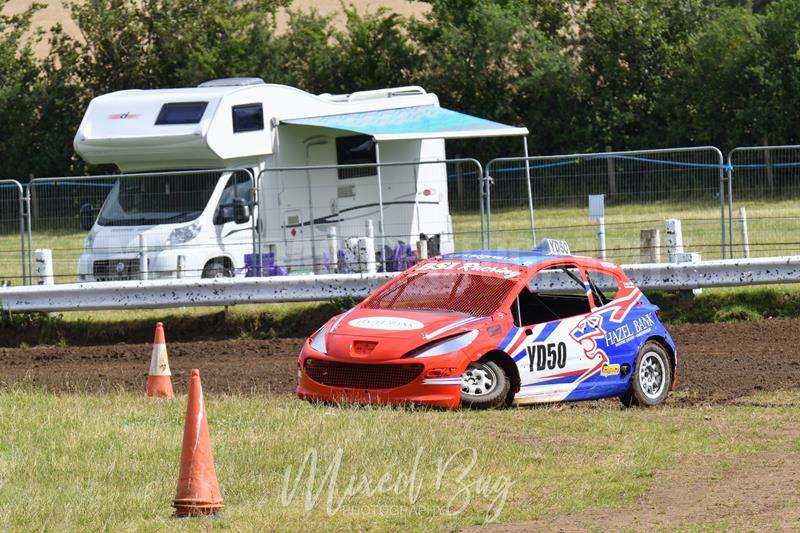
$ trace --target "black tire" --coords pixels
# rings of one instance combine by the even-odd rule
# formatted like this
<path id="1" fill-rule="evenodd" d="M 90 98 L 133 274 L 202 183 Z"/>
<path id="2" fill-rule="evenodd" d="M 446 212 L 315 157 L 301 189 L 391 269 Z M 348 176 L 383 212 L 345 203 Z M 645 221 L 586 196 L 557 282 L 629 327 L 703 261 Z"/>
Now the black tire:
<path id="1" fill-rule="evenodd" d="M 224 264 L 216 261 L 211 262 L 207 263 L 203 270 L 202 274 L 202 278 L 212 278 L 231 277 L 231 271 L 224 266 Z"/>
<path id="2" fill-rule="evenodd" d="M 510 380 L 502 368 L 492 361 L 480 361 L 469 364 L 462 377 L 461 403 L 463 407 L 474 409 L 484 409 L 505 406 L 511 385 Z"/>
<path id="3" fill-rule="evenodd" d="M 664 402 L 670 391 L 672 380 L 672 364 L 669 356 L 662 345 L 654 341 L 648 341 L 642 347 L 636 357 L 632 371 L 629 391 L 619 397 L 625 407 L 639 406 L 650 407 L 658 405 Z"/>

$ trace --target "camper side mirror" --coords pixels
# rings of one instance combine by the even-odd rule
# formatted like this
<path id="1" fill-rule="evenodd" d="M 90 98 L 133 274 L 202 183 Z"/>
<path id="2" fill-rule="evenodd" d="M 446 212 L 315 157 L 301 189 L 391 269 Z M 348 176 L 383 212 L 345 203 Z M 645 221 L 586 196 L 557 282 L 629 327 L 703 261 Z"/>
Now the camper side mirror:
<path id="1" fill-rule="evenodd" d="M 94 211 L 90 203 L 82 204 L 79 212 L 80 228 L 85 231 L 90 231 L 94 224 Z"/>
<path id="2" fill-rule="evenodd" d="M 250 219 L 250 211 L 243 198 L 237 197 L 232 200 L 233 210 L 233 216 L 235 224 L 242 224 L 248 222 Z"/>

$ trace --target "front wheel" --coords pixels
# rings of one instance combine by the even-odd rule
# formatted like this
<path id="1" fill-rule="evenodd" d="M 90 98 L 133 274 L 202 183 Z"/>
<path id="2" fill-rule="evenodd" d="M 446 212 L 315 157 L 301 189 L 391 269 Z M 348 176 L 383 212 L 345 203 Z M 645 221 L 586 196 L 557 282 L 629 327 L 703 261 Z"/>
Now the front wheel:
<path id="1" fill-rule="evenodd" d="M 462 375 L 461 403 L 464 407 L 476 409 L 485 409 L 504 405 L 511 385 L 510 380 L 501 367 L 492 361 L 478 361 L 470 364 Z"/>
<path id="2" fill-rule="evenodd" d="M 671 361 L 663 346 L 656 342 L 650 341 L 643 345 L 636 357 L 630 388 L 620 399 L 625 406 L 654 406 L 663 403 L 669 392 L 672 375 L 672 368 Z"/>
<path id="3" fill-rule="evenodd" d="M 226 269 L 224 264 L 219 262 L 214 261 L 209 263 L 204 267 L 201 278 L 214 278 L 231 277 L 233 272 L 229 269 Z"/>

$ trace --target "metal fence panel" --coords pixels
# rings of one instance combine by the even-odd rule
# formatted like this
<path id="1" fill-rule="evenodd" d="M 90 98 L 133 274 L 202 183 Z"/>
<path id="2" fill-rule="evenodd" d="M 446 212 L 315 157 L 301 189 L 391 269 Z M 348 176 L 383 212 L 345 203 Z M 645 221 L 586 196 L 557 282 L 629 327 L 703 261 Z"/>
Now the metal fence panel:
<path id="1" fill-rule="evenodd" d="M 223 257 L 234 248 L 253 250 L 252 221 L 233 227 L 233 223 L 223 226 L 226 233 L 239 232 L 235 244 L 225 233 L 215 232 L 210 219 L 225 215 L 230 219 L 230 185 L 252 191 L 252 172 L 241 170 L 172 172 L 33 179 L 27 187 L 30 208 L 28 212 L 29 264 L 35 265 L 37 249 L 52 250 L 52 266 L 55 282 L 133 280 L 200 276 L 208 267 L 207 263 L 199 264 L 194 260 L 210 249 L 221 251 L 215 274 L 231 275 L 234 265 Z M 91 231 L 87 230 L 96 220 L 98 224 Z M 252 209 L 252 193 L 247 206 Z"/>
<path id="2" fill-rule="evenodd" d="M 262 227 L 258 255 L 266 264 L 261 265 L 267 275 L 280 272 L 318 274 L 369 271 L 401 271 L 419 260 L 417 243 L 424 239 L 428 255 L 477 247 L 480 241 L 482 217 L 479 187 L 482 174 L 482 166 L 472 158 L 454 160 L 401 162 L 355 165 L 323 165 L 268 168 L 258 176 Z M 273 263 L 273 258 L 282 258 L 281 264 Z"/>
<path id="3" fill-rule="evenodd" d="M 685 251 L 702 253 L 703 260 L 725 257 L 726 247 L 723 156 L 714 146 L 676 149 L 560 155 L 523 158 L 503 158 L 490 161 L 485 169 L 489 184 L 487 208 L 487 228 L 490 233 L 489 243 L 492 248 L 528 248 L 544 237 L 564 239 L 571 243 L 573 253 L 599 256 L 599 220 L 590 218 L 587 207 L 589 195 L 604 195 L 604 228 L 607 257 L 618 262 L 640 261 L 640 230 L 659 230 L 662 249 L 666 243 L 664 219 L 675 218 L 682 220 Z"/>
<path id="4" fill-rule="evenodd" d="M 0 285 L 23 285 L 27 276 L 27 262 L 25 252 L 24 199 L 23 188 L 17 180 L 0 180 L 0 238 L 2 242 L 0 246 Z"/>
<path id="5" fill-rule="evenodd" d="M 767 256 L 791 254 L 800 251 L 800 203 L 800 146 L 780 146 L 737 147 L 728 154 L 728 164 L 730 175 L 730 194 L 739 209 L 734 213 L 732 221 L 735 228 L 732 234 L 736 256 Z"/>

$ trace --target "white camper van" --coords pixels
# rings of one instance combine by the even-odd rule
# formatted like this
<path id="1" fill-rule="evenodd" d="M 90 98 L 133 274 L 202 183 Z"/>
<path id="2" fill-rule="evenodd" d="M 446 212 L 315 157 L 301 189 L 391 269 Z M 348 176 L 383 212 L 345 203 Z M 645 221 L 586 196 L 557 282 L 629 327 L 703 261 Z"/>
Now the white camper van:
<path id="1" fill-rule="evenodd" d="M 346 271 L 360 251 L 360 263 L 387 269 L 388 255 L 403 246 L 412 251 L 420 235 L 429 236 L 443 254 L 454 249 L 448 202 L 446 165 L 428 163 L 445 160 L 444 138 L 526 135 L 527 129 L 508 126 L 440 108 L 437 97 L 416 86 L 360 92 L 347 95 L 313 95 L 291 87 L 265 83 L 256 77 L 213 80 L 194 88 L 119 91 L 92 99 L 73 142 L 77 153 L 90 164 L 114 164 L 122 172 L 98 212 L 84 205 L 80 220 L 89 233 L 78 266 L 79 280 L 149 279 Z"/>

